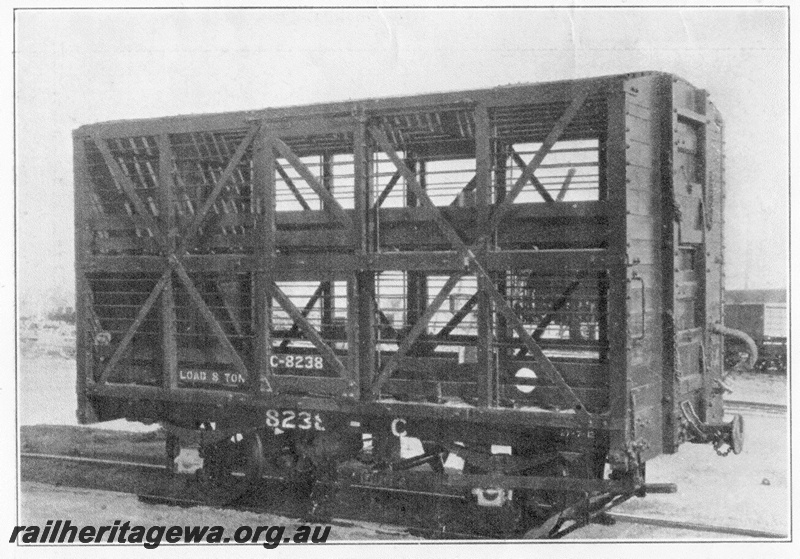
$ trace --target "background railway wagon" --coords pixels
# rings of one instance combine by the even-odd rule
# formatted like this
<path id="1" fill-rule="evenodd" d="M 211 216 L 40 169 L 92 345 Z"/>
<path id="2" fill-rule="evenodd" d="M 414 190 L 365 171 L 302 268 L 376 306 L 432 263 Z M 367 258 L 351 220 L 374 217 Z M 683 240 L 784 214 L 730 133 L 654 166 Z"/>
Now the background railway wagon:
<path id="1" fill-rule="evenodd" d="M 574 490 L 606 494 L 605 505 L 642 487 L 645 462 L 692 439 L 723 442 L 721 397 L 722 343 L 711 327 L 722 320 L 723 122 L 705 92 L 669 74 L 643 73 L 544 84 L 247 112 L 103 123 L 75 130 L 79 418 L 84 424 L 121 417 L 160 422 L 188 431 L 215 429 L 225 444 L 258 439 L 264 453 L 286 451 L 300 459 L 331 449 L 332 459 L 361 450 L 361 435 L 370 433 L 383 464 L 394 461 L 398 430 L 423 440 L 423 457 L 381 473 L 383 483 L 412 484 L 402 470 L 455 453 L 466 462 L 463 477 L 446 483 L 468 486 L 518 488 L 517 498 L 536 508 L 536 491 L 559 491 L 571 476 Z M 510 446 L 515 459 L 494 459 L 494 445 Z M 551 498 L 539 517 L 558 505 Z"/>
<path id="2" fill-rule="evenodd" d="M 788 318 L 787 312 L 786 290 L 728 290 L 725 294 L 725 321 L 727 325 L 747 333 L 756 343 L 760 354 L 755 366 L 756 371 L 765 371 L 786 372 L 787 360 Z M 740 360 L 740 353 L 748 351 L 743 343 L 735 338 L 728 338 L 725 343 L 725 358 L 727 367 L 735 366 Z"/>

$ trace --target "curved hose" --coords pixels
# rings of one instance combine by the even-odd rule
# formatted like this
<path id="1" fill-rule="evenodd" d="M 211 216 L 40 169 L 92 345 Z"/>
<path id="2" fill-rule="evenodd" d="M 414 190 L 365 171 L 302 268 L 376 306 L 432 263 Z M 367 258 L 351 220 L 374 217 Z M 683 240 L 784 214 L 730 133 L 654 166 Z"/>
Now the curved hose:
<path id="1" fill-rule="evenodd" d="M 733 337 L 743 341 L 748 346 L 749 352 L 749 368 L 752 369 L 755 365 L 758 358 L 758 349 L 756 343 L 749 335 L 742 331 L 722 325 L 723 324 L 715 323 L 712 327 L 712 331 L 721 335 L 726 336 Z"/>

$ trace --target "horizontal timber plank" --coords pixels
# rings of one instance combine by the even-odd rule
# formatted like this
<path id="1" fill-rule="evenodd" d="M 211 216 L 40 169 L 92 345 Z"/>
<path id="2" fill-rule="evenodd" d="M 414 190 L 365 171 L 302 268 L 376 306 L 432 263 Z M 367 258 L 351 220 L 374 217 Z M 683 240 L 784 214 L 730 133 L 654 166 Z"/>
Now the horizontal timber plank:
<path id="1" fill-rule="evenodd" d="M 390 379 L 382 390 L 382 394 L 390 394 L 396 397 L 425 398 L 439 397 L 449 398 L 473 399 L 478 395 L 477 383 L 471 382 L 440 382 Z M 536 405 L 546 407 L 564 407 L 564 400 L 561 396 L 559 388 L 552 386 L 537 386 L 528 394 L 521 391 L 514 384 L 500 385 L 501 398 L 511 400 L 520 405 Z M 605 403 L 607 399 L 606 391 L 601 389 L 584 389 L 578 388 L 573 390 L 589 409 L 600 409 Z"/>
<path id="2" fill-rule="evenodd" d="M 633 117 L 642 122 L 649 122 L 652 116 L 651 110 L 647 107 L 645 107 L 638 103 L 634 102 L 628 101 L 625 106 L 626 115 Z"/>
<path id="3" fill-rule="evenodd" d="M 132 251 L 142 251 L 152 253 L 157 253 L 161 251 L 156 237 L 132 237 L 95 238 L 92 242 L 93 250 L 100 253 Z"/>
<path id="4" fill-rule="evenodd" d="M 112 384 L 99 385 L 92 383 L 85 388 L 84 393 L 90 397 L 104 397 L 124 400 L 141 399 L 212 406 L 234 409 L 244 406 L 264 410 L 277 406 L 296 407 L 308 410 L 337 412 L 382 417 L 422 418 L 445 421 L 466 421 L 478 424 L 492 424 L 522 427 L 561 427 L 574 428 L 583 426 L 604 429 L 624 429 L 624 422 L 615 422 L 605 415 L 591 416 L 584 420 L 571 411 L 560 412 L 534 408 L 521 409 L 505 408 L 481 408 L 470 406 L 453 407 L 426 403 L 412 403 L 389 400 L 382 400 L 374 402 L 360 402 L 350 398 L 331 398 L 307 397 L 283 394 L 259 395 L 230 391 L 180 388 L 171 390 L 151 386 Z"/>
<path id="5" fill-rule="evenodd" d="M 626 141 L 636 141 L 644 143 L 654 143 L 653 131 L 655 127 L 649 117 L 649 110 L 646 116 L 639 114 L 632 114 L 629 112 L 625 119 L 626 127 Z"/>
<path id="6" fill-rule="evenodd" d="M 628 259 L 631 264 L 635 263 L 643 265 L 651 265 L 658 264 L 660 259 L 661 248 L 659 239 L 632 239 L 628 240 L 629 245 L 627 251 Z"/>
<path id="7" fill-rule="evenodd" d="M 554 244 L 566 244 L 570 246 L 586 246 L 597 242 L 605 236 L 606 205 L 601 202 L 542 204 L 533 203 L 514 205 L 498 231 L 499 243 L 526 243 L 548 247 Z M 347 248 L 352 246 L 351 232 L 332 221 L 324 211 L 294 211 L 276 213 L 277 226 L 276 239 L 279 248 Z M 389 208 L 381 210 L 379 235 L 381 246 L 422 247 L 448 246 L 449 244 L 434 221 L 430 210 L 423 208 Z M 255 216 L 251 214 L 231 214 L 210 217 L 204 229 L 206 233 L 195 243 L 204 250 L 231 248 L 249 249 L 256 246 Z M 94 238 L 92 249 L 99 253 L 137 251 L 158 252 L 158 245 L 153 237 L 128 237 Z M 473 207 L 456 208 L 439 208 L 443 216 L 468 240 L 476 238 L 483 233 Z M 89 226 L 94 230 L 103 231 L 144 229 L 137 217 L 105 215 L 92 218 Z M 251 227 L 245 234 L 222 234 L 220 227 Z"/>
<path id="8" fill-rule="evenodd" d="M 627 143 L 626 150 L 626 161 L 631 164 L 647 167 L 658 167 L 658 149 L 648 143 L 644 143 L 633 140 Z"/>
<path id="9" fill-rule="evenodd" d="M 623 76 L 604 76 L 593 78 L 534 84 L 525 84 L 496 88 L 379 99 L 368 99 L 311 105 L 200 115 L 184 115 L 171 117 L 107 122 L 83 126 L 72 132 L 75 138 L 97 135 L 103 138 L 108 138 L 202 131 L 219 131 L 244 128 L 256 120 L 263 121 L 268 130 L 280 130 L 280 120 L 285 119 L 300 119 L 316 117 L 345 120 L 355 112 L 364 111 L 367 115 L 429 109 L 441 109 L 445 106 L 461 107 L 470 109 L 477 104 L 484 104 L 491 107 L 544 103 L 567 102 L 577 95 L 578 91 L 588 85 L 594 86 L 598 96 L 602 96 L 621 80 Z"/>
<path id="10" fill-rule="evenodd" d="M 626 179 L 629 189 L 637 189 L 653 193 L 656 197 L 661 196 L 661 191 L 659 183 L 660 172 L 657 166 L 651 166 L 628 166 L 626 169 Z"/>
<path id="11" fill-rule="evenodd" d="M 551 204 L 539 203 L 522 203 L 514 205 L 509 212 L 506 219 L 557 219 L 587 217 L 601 217 L 606 215 L 607 211 L 605 202 L 592 201 L 588 202 L 563 202 Z M 419 207 L 413 208 L 384 208 L 380 210 L 380 219 L 382 223 L 401 221 L 428 221 L 427 209 Z M 471 222 L 475 220 L 475 207 L 459 207 L 443 206 L 438 209 L 445 218 L 456 224 L 460 221 Z"/>
<path id="12" fill-rule="evenodd" d="M 628 187 L 626 196 L 627 198 L 626 203 L 628 212 L 633 215 L 644 216 L 655 216 L 660 206 L 660 198 L 661 194 L 658 190 L 648 187 L 645 189 Z"/>
<path id="13" fill-rule="evenodd" d="M 288 392 L 322 393 L 339 395 L 345 392 L 347 388 L 347 380 L 341 378 L 310 376 L 303 376 L 274 374 L 269 378 L 274 390 Z"/>
<path id="14" fill-rule="evenodd" d="M 434 272 L 463 269 L 464 263 L 463 257 L 455 251 L 409 251 L 361 255 L 342 253 L 282 253 L 275 256 L 272 270 L 277 274 L 300 270 L 323 273 L 328 272 L 404 270 L 426 270 Z M 534 268 L 542 272 L 596 271 L 605 270 L 614 263 L 603 249 L 569 249 L 565 250 L 518 250 L 490 252 L 480 257 L 489 270 L 526 269 Z M 164 269 L 168 263 L 163 256 L 90 256 L 83 264 L 84 271 L 127 272 L 156 272 Z M 256 256 L 220 254 L 215 255 L 185 255 L 181 260 L 189 272 L 235 273 L 256 270 Z"/>
<path id="15" fill-rule="evenodd" d="M 439 382 L 474 382 L 478 364 L 472 363 L 459 363 L 454 359 L 446 359 L 439 357 L 406 357 L 401 362 L 394 377 Z M 571 386 L 579 388 L 596 388 L 605 386 L 607 379 L 607 366 L 594 362 L 580 363 L 553 360 L 553 364 L 567 383 Z M 534 361 L 526 360 L 509 360 L 500 367 L 501 377 L 507 377 L 510 384 L 516 372 L 522 368 L 537 369 L 537 365 Z M 536 386 L 554 386 L 551 382 L 543 378 L 519 380 L 519 384 L 526 384 Z M 387 358 L 392 354 L 386 353 Z"/>
<path id="16" fill-rule="evenodd" d="M 86 258 L 83 264 L 83 270 L 91 272 L 118 272 L 122 273 L 141 272 L 154 272 L 163 271 L 167 265 L 167 259 L 161 256 L 134 256 L 93 256 Z M 181 258 L 184 267 L 190 272 L 227 273 L 235 273 L 253 271 L 256 267 L 256 258 L 249 255 L 233 255 L 220 254 L 216 255 L 186 255 Z"/>
<path id="17" fill-rule="evenodd" d="M 631 214 L 626 216 L 626 222 L 629 240 L 656 240 L 660 239 L 660 224 L 654 216 L 650 215 L 637 215 Z"/>
<path id="18" fill-rule="evenodd" d="M 546 407 L 565 407 L 565 402 L 560 388 L 553 386 L 537 386 L 529 393 L 522 392 L 515 384 L 505 384 L 499 386 L 501 399 L 507 399 L 513 401 L 517 405 L 536 405 Z M 591 412 L 602 411 L 608 402 L 608 390 L 596 388 L 573 388 L 573 390 L 586 408 Z"/>

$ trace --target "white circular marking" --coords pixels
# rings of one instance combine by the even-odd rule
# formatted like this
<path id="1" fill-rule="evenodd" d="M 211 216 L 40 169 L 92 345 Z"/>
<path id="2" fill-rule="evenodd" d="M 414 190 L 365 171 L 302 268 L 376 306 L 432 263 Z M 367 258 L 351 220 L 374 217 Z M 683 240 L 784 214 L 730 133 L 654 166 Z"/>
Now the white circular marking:
<path id="1" fill-rule="evenodd" d="M 537 377 L 536 373 L 532 369 L 524 367 L 516 371 L 515 378 L 522 379 L 536 379 Z M 516 385 L 516 388 L 521 392 L 526 394 L 530 394 L 536 387 L 532 385 Z"/>

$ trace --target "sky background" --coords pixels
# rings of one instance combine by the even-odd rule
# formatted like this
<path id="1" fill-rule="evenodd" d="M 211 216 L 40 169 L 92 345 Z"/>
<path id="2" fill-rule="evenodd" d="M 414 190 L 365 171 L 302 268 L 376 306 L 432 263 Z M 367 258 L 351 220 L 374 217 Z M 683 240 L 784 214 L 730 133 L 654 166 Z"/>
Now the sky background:
<path id="1" fill-rule="evenodd" d="M 708 91 L 725 119 L 727 147 L 726 256 L 728 288 L 786 288 L 788 280 L 788 60 L 786 11 L 779 9 L 732 8 L 612 9 L 383 9 L 359 10 L 33 10 L 16 12 L 16 185 L 18 288 L 22 313 L 38 312 L 59 304 L 71 304 L 74 296 L 72 157 L 71 130 L 98 121 L 237 110 L 487 87 L 522 82 L 540 82 L 646 70 L 671 72 Z"/>

